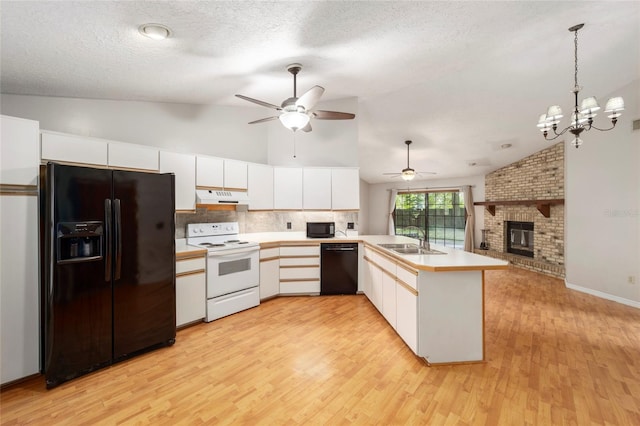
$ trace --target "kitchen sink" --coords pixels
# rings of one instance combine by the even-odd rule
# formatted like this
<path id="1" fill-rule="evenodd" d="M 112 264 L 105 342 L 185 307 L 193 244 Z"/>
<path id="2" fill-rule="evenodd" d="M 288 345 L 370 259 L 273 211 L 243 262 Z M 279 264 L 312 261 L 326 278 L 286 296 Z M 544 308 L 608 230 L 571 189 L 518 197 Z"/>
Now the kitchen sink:
<path id="1" fill-rule="evenodd" d="M 400 254 L 414 254 L 423 255 L 442 254 L 446 254 L 445 252 L 437 251 L 439 250 L 421 248 L 416 244 L 379 244 L 379 246 L 389 249 L 396 252 Z"/>

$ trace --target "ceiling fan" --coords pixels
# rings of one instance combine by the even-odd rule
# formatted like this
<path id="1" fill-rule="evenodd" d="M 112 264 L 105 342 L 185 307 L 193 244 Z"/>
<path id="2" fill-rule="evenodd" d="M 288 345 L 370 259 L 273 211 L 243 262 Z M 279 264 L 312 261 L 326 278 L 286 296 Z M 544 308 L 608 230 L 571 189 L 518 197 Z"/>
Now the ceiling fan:
<path id="1" fill-rule="evenodd" d="M 409 166 L 409 147 L 413 141 L 410 140 L 406 140 L 405 143 L 407 146 L 407 167 L 403 169 L 400 173 L 383 173 L 383 175 L 387 175 L 395 177 L 401 176 L 404 181 L 410 181 L 414 179 L 416 175 L 424 175 L 429 174 L 433 175 L 437 173 L 433 172 L 417 172 Z"/>
<path id="2" fill-rule="evenodd" d="M 265 118 L 253 121 L 247 124 L 254 124 L 279 119 L 284 126 L 289 129 L 294 131 L 301 130 L 309 133 L 312 129 L 310 122 L 311 118 L 326 120 L 342 120 L 353 119 L 356 115 L 350 113 L 318 110 L 312 111 L 312 109 L 319 100 L 325 89 L 320 86 L 314 86 L 298 98 L 297 94 L 296 77 L 302 68 L 301 64 L 295 63 L 287 66 L 287 71 L 293 75 L 293 97 L 284 100 L 280 106 L 269 103 L 238 94 L 234 96 L 281 112 L 279 115 Z"/>

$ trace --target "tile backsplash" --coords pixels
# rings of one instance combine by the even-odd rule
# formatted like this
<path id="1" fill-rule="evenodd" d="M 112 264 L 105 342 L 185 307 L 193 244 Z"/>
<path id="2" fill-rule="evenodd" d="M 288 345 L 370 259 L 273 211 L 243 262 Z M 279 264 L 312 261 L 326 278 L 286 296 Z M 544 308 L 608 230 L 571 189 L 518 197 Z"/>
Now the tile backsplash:
<path id="1" fill-rule="evenodd" d="M 356 232 L 358 228 L 358 212 L 323 211 L 212 211 L 204 209 L 197 209 L 195 213 L 176 213 L 176 238 L 185 238 L 187 224 L 192 223 L 225 222 L 238 221 L 241 233 L 268 232 L 306 232 L 306 222 L 336 222 L 336 230 L 346 230 L 348 222 L 354 222 Z M 291 222 L 291 229 L 287 229 L 287 222 Z"/>

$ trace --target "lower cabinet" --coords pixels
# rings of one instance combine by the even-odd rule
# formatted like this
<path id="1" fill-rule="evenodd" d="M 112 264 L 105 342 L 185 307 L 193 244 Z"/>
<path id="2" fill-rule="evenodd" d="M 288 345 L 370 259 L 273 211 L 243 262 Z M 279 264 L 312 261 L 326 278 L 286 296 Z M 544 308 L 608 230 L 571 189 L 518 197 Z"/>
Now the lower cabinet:
<path id="1" fill-rule="evenodd" d="M 206 258 L 203 254 L 191 257 L 182 257 L 176 260 L 176 326 L 178 327 L 201 320 L 205 317 L 206 312 Z"/>
<path id="2" fill-rule="evenodd" d="M 397 309 L 396 290 L 397 285 L 396 282 L 396 277 L 392 275 L 386 270 L 382 274 L 382 313 L 385 318 L 394 329 L 396 329 L 396 313 Z"/>
<path id="3" fill-rule="evenodd" d="M 279 258 L 279 247 L 260 249 L 260 299 L 262 300 L 274 297 L 278 295 L 280 291 L 279 270 L 280 265 Z"/>
<path id="4" fill-rule="evenodd" d="M 397 303 L 396 320 L 396 330 L 398 334 L 414 353 L 418 352 L 417 337 L 417 321 L 418 323 L 417 313 L 418 299 L 416 290 L 411 289 L 399 282 L 396 288 L 396 299 Z"/>
<path id="5" fill-rule="evenodd" d="M 279 272 L 280 294 L 316 294 L 320 292 L 320 244 L 312 245 L 299 245 L 281 246 L 280 251 Z"/>
<path id="6" fill-rule="evenodd" d="M 413 352 L 417 354 L 418 348 L 418 307 L 417 272 L 385 256 L 365 247 L 365 283 L 363 283 L 364 293 Z"/>

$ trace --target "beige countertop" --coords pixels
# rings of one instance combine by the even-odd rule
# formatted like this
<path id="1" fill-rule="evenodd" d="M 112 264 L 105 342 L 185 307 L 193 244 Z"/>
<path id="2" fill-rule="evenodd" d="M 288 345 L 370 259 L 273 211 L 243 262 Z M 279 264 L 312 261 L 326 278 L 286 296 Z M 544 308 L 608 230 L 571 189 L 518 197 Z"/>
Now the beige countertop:
<path id="1" fill-rule="evenodd" d="M 398 243 L 418 243 L 415 239 L 401 236 L 379 235 L 359 235 L 339 236 L 332 238 L 307 238 L 305 232 L 269 232 L 265 233 L 248 233 L 239 235 L 241 239 L 260 243 L 264 248 L 272 244 L 315 244 L 337 242 L 361 242 L 386 255 L 402 262 L 416 269 L 435 272 L 450 271 L 475 270 L 504 269 L 508 268 L 509 262 L 439 245 L 431 244 L 431 248 L 447 253 L 445 254 L 434 254 L 412 255 L 400 254 L 388 249 L 379 246 L 379 244 Z"/>
<path id="2" fill-rule="evenodd" d="M 417 243 L 417 240 L 408 237 L 384 235 L 361 235 L 337 236 L 333 238 L 307 238 L 305 232 L 266 232 L 264 233 L 247 233 L 239 235 L 240 239 L 259 243 L 263 248 L 271 245 L 292 244 L 315 244 L 337 242 L 352 242 L 363 243 L 375 250 L 389 257 L 402 262 L 415 269 L 434 272 L 474 270 L 506 269 L 510 263 L 506 261 L 435 244 L 431 244 L 432 248 L 447 254 L 400 254 L 388 249 L 383 248 L 378 244 L 399 243 Z M 197 256 L 206 254 L 206 250 L 195 246 L 186 245 L 186 239 L 176 239 L 176 257 L 180 258 Z"/>

